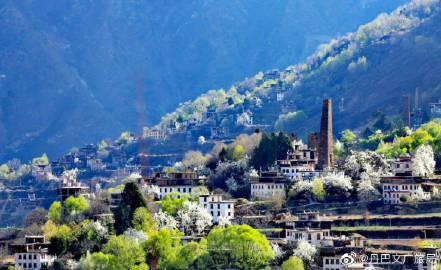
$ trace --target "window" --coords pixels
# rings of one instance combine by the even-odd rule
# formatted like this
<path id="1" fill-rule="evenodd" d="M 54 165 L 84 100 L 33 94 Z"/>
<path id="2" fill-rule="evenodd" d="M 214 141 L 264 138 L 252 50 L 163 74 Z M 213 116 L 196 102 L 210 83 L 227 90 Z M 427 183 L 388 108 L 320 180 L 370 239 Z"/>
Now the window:
<path id="1" fill-rule="evenodd" d="M 34 254 L 34 260 L 38 259 L 37 258 L 37 256 L 38 255 Z"/>
<path id="2" fill-rule="evenodd" d="M 232 208 L 231 207 L 230 203 L 229 205 L 228 203 L 228 209 Z"/>
<path id="3" fill-rule="evenodd" d="M 210 209 L 213 209 L 213 204 L 210 204 Z"/>
<path id="4" fill-rule="evenodd" d="M 37 268 L 37 263 L 34 263 L 34 268 Z"/>
<path id="5" fill-rule="evenodd" d="M 204 197 L 204 202 L 207 202 L 207 197 Z"/>
<path id="6" fill-rule="evenodd" d="M 218 210 L 217 215 L 220 216 L 220 211 L 219 212 Z"/>
<path id="7" fill-rule="evenodd" d="M 216 205 L 219 206 L 216 208 L 220 209 L 220 204 Z"/>
<path id="8" fill-rule="evenodd" d="M 22 259 L 22 255 L 20 253 L 18 256 L 19 261 L 20 260 Z"/>

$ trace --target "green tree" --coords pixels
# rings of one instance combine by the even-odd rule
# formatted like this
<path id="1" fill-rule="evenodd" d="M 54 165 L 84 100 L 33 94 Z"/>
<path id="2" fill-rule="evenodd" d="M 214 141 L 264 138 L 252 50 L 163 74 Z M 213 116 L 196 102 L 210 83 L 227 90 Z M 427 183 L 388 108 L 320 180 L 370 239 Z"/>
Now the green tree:
<path id="1" fill-rule="evenodd" d="M 240 160 L 244 155 L 245 153 L 244 147 L 243 146 L 239 144 L 240 145 L 236 145 L 233 150 L 232 157 L 233 160 L 236 161 Z"/>
<path id="2" fill-rule="evenodd" d="M 41 157 L 39 157 L 33 158 L 32 163 L 32 165 L 47 165 L 49 164 L 49 160 L 45 152 Z"/>
<path id="3" fill-rule="evenodd" d="M 341 132 L 341 141 L 345 147 L 347 149 L 348 149 L 354 144 L 356 137 L 356 136 L 351 130 L 347 129 L 346 129 Z"/>
<path id="4" fill-rule="evenodd" d="M 187 201 L 192 200 L 191 196 L 187 194 L 183 194 L 182 197 L 179 193 L 175 192 L 174 192 L 167 194 L 162 198 L 161 203 L 162 207 L 162 211 L 165 212 L 170 215 L 175 216 L 180 209 L 182 209 L 184 202 Z"/>
<path id="5" fill-rule="evenodd" d="M 291 112 L 287 114 L 281 114 L 275 123 L 274 128 L 275 126 L 275 130 L 277 130 L 285 132 L 289 132 L 295 129 L 300 125 L 307 119 L 307 115 L 302 111 L 299 111 L 295 112 Z"/>
<path id="6" fill-rule="evenodd" d="M 141 230 L 145 232 L 146 233 L 148 233 L 153 230 L 156 226 L 156 224 L 151 214 L 146 207 L 140 207 L 135 210 L 132 221 L 133 228 L 137 230 Z"/>
<path id="7" fill-rule="evenodd" d="M 255 169 L 266 169 L 274 164 L 275 160 L 286 158 L 287 152 L 292 149 L 292 146 L 290 138 L 282 132 L 277 133 L 267 134 L 266 133 L 262 135 L 262 138 L 258 146 L 254 150 L 250 163 Z"/>
<path id="8" fill-rule="evenodd" d="M 122 196 L 122 200 L 119 206 L 115 210 L 114 217 L 115 215 L 115 232 L 118 234 L 122 234 L 126 229 L 130 227 L 133 218 L 133 214 L 137 208 L 142 207 L 146 207 L 146 203 L 141 193 L 137 184 L 133 182 L 126 183 L 123 191 L 121 195 Z"/>
<path id="9" fill-rule="evenodd" d="M 314 200 L 319 201 L 323 201 L 326 195 L 321 178 L 315 178 L 313 182 L 313 192 L 312 190 Z"/>
<path id="10" fill-rule="evenodd" d="M 267 266 L 270 260 L 274 258 L 274 254 L 266 237 L 253 228 L 247 225 L 232 225 L 225 228 L 216 227 L 209 232 L 207 239 L 207 245 L 208 253 L 204 258 L 207 267 L 237 267 L 243 269 L 261 269 Z"/>
<path id="11" fill-rule="evenodd" d="M 58 223 L 61 221 L 62 211 L 62 206 L 60 202 L 58 201 L 56 201 L 52 203 L 49 209 L 49 217 L 53 222 Z"/>
<path id="12" fill-rule="evenodd" d="M 303 261 L 299 258 L 295 256 L 291 256 L 288 260 L 284 261 L 281 267 L 281 270 L 304 270 L 304 268 Z"/>
<path id="13" fill-rule="evenodd" d="M 158 269 L 173 269 L 173 267 L 176 263 L 179 254 L 182 248 L 181 239 L 182 233 L 177 230 L 167 229 L 169 228 L 164 228 L 159 231 L 153 231 L 149 234 L 149 238 L 146 244 L 146 248 L 152 257 L 152 261 L 158 261 Z"/>
<path id="14" fill-rule="evenodd" d="M 0 167 L 0 176 L 5 179 L 10 180 L 14 180 L 16 179 L 16 175 L 14 171 L 9 169 L 8 165 L 6 164 L 2 164 Z"/>
<path id="15" fill-rule="evenodd" d="M 64 203 L 64 205 L 69 214 L 78 214 L 82 212 L 88 208 L 90 206 L 89 205 L 86 199 L 81 195 L 77 197 L 75 197 L 71 196 L 66 199 Z"/>
<path id="16" fill-rule="evenodd" d="M 111 236 L 108 242 L 104 247 L 102 251 L 104 253 L 113 255 L 114 257 L 111 256 L 109 261 L 111 262 L 112 269 L 127 269 L 144 270 L 149 269 L 145 261 L 146 255 L 143 249 L 132 239 L 123 235 L 118 236 Z"/>

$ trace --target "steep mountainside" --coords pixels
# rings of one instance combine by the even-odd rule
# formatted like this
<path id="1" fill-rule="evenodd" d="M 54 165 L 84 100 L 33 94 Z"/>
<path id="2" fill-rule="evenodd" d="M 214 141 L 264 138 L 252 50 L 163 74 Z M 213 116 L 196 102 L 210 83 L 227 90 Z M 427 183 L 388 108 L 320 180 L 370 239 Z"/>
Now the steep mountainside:
<path id="1" fill-rule="evenodd" d="M 207 93 L 195 101 L 186 103 L 173 113 L 166 115 L 160 126 L 164 127 L 172 120 L 191 119 L 205 114 L 206 109 L 215 107 L 220 118 L 217 124 L 234 130 L 238 127 L 237 115 L 243 113 L 254 116 L 254 126 L 267 126 L 270 130 L 282 128 L 289 132 L 296 132 L 304 138 L 307 132 L 319 129 L 321 106 L 323 97 L 331 97 L 334 102 L 334 131 L 337 135 L 342 129 L 349 128 L 356 129 L 366 124 L 377 110 L 390 114 L 400 113 L 402 104 L 402 94 L 413 94 L 417 86 L 422 94 L 422 106 L 427 109 L 428 102 L 437 101 L 441 96 L 441 11 L 441 2 L 437 0 L 414 1 L 397 9 L 389 15 L 382 14 L 372 22 L 362 26 L 356 31 L 319 48 L 317 52 L 303 63 L 289 67 L 280 73 L 274 72 L 259 74 L 252 78 L 237 84 L 226 93 L 220 91 Z M 237 116 L 235 118 L 221 117 L 226 114 Z M 206 102 L 201 102 L 202 97 Z"/>
<path id="2" fill-rule="evenodd" d="M 161 115 L 177 106 L 179 102 L 193 98 L 207 89 L 223 87 L 266 68 L 282 68 L 305 59 L 318 45 L 334 37 L 356 29 L 357 25 L 368 22 L 381 12 L 394 9 L 406 0 L 340 0 L 318 1 L 292 0 L 170 1 L 68 0 L 26 0 L 20 1 L 6 0 L 0 3 L 0 160 L 18 157 L 25 160 L 45 152 L 54 157 L 76 145 L 96 141 L 104 137 L 114 137 L 124 130 L 136 130 L 135 100 L 141 101 L 139 108 L 146 107 L 146 119 L 149 124 L 157 123 Z"/>

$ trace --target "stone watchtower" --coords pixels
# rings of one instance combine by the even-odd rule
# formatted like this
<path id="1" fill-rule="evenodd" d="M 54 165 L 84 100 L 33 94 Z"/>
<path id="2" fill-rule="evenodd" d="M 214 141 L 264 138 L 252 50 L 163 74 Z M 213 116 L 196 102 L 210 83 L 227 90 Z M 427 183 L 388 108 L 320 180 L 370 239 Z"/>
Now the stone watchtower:
<path id="1" fill-rule="evenodd" d="M 403 125 L 406 126 L 410 127 L 410 99 L 409 95 L 405 95 L 403 96 L 402 105 L 402 115 Z"/>
<path id="2" fill-rule="evenodd" d="M 333 166 L 333 140 L 332 117 L 332 104 L 331 99 L 324 99 L 323 102 L 322 110 L 321 123 L 319 137 L 319 149 L 318 163 L 317 165 L 318 169 L 325 169 Z"/>

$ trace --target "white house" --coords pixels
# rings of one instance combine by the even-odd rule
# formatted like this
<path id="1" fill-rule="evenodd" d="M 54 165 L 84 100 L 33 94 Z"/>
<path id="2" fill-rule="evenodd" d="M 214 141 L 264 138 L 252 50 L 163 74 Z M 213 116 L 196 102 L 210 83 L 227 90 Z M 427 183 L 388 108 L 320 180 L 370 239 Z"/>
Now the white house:
<path id="1" fill-rule="evenodd" d="M 258 176 L 250 176 L 251 190 L 251 198 L 255 200 L 272 200 L 280 198 L 286 198 L 286 189 L 285 185 L 287 184 L 287 179 L 283 176 L 276 172 L 263 172 Z"/>
<path id="2" fill-rule="evenodd" d="M 222 195 L 208 194 L 204 195 L 199 195 L 199 202 L 200 206 L 206 209 L 212 215 L 213 219 L 213 223 L 218 223 L 220 216 L 230 219 L 234 218 L 234 201 L 230 200 L 223 200 Z"/>
<path id="3" fill-rule="evenodd" d="M 25 244 L 14 246 L 15 252 L 15 267 L 20 268 L 32 270 L 48 269 L 48 267 L 52 265 L 56 257 L 48 254 L 48 247 L 49 243 L 46 243 L 44 236 L 25 236 Z"/>
<path id="4" fill-rule="evenodd" d="M 320 216 L 318 212 L 306 212 L 297 214 L 297 220 L 292 222 L 287 222 L 286 227 L 286 242 L 296 242 L 302 240 L 306 241 L 312 245 L 320 247 L 324 238 L 330 236 L 331 220 L 324 217 Z"/>
<path id="5" fill-rule="evenodd" d="M 205 192 L 206 188 L 202 185 L 206 178 L 199 178 L 195 172 L 181 172 L 171 173 L 161 172 L 157 172 L 151 177 L 138 179 L 138 183 L 141 187 L 145 185 L 150 185 L 155 188 L 160 190 L 158 196 L 160 200 L 166 195 L 172 193 L 179 193 L 179 197 L 185 194 L 192 195 L 200 194 Z"/>

